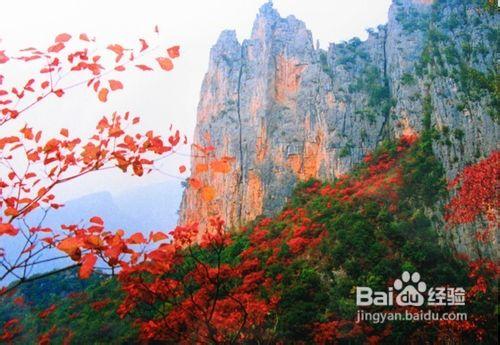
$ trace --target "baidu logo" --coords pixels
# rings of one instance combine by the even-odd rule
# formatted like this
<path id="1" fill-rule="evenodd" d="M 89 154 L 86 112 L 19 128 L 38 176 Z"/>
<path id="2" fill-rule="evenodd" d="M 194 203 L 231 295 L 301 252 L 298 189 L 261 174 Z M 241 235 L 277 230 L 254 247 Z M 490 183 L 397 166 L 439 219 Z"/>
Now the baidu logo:
<path id="1" fill-rule="evenodd" d="M 420 280 L 420 275 L 417 271 L 410 275 L 411 274 L 406 271 L 402 273 L 401 279 L 396 279 L 393 285 L 395 290 L 400 291 L 396 297 L 396 304 L 402 306 L 423 306 L 425 299 L 423 295 L 427 288 L 426 283 Z"/>
<path id="2" fill-rule="evenodd" d="M 432 306 L 461 305 L 465 305 L 465 290 L 462 288 L 440 287 L 432 287 L 428 289 L 427 284 L 421 280 L 421 275 L 417 272 L 410 273 L 406 271 L 402 273 L 401 277 L 395 280 L 392 286 L 385 291 L 374 291 L 369 287 L 356 287 L 356 304 L 359 306 L 393 306 L 394 304 L 398 306 L 414 306 L 418 307 L 423 306 L 427 301 L 427 305 Z"/>

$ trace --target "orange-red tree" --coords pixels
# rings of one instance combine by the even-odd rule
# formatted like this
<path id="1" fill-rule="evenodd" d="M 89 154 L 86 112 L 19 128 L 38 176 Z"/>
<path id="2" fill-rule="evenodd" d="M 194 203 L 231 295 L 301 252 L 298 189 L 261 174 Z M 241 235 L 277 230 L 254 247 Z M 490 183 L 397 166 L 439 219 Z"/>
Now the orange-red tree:
<path id="1" fill-rule="evenodd" d="M 498 211 L 500 204 L 498 196 L 500 188 L 500 172 L 499 168 L 500 156 L 500 152 L 496 151 L 491 153 L 488 157 L 476 163 L 465 168 L 450 184 L 450 188 L 457 188 L 456 193 L 446 207 L 446 220 L 450 226 L 471 223 L 477 220 L 486 220 L 487 224 L 486 228 L 477 231 L 476 236 L 479 241 L 485 242 L 492 238 L 491 232 L 495 231 L 497 226 Z"/>
<path id="2" fill-rule="evenodd" d="M 445 220 L 451 229 L 459 225 L 470 224 L 476 222 L 475 235 L 477 241 L 483 243 L 496 243 L 496 233 L 498 225 L 498 211 L 500 204 L 498 196 L 500 185 L 500 172 L 499 168 L 500 152 L 495 150 L 486 158 L 465 168 L 450 183 L 448 187 L 456 192 L 446 207 Z M 497 263 L 490 259 L 481 257 L 481 251 L 476 252 L 479 257 L 469 262 L 469 277 L 474 283 L 467 293 L 467 297 L 471 300 L 484 301 L 487 292 L 497 289 L 493 282 L 498 280 L 500 269 Z M 446 324 L 442 327 L 449 327 L 454 325 Z M 479 338 L 481 339 L 485 336 L 484 331 Z M 495 305 L 495 301 L 486 300 Z"/>
<path id="3" fill-rule="evenodd" d="M 209 219 L 211 230 L 199 235 L 197 224 L 177 227 L 172 233 L 172 241 L 162 245 L 133 264 L 124 268 L 118 276 L 126 295 L 118 311 L 122 317 L 129 314 L 136 315 L 142 338 L 151 341 L 164 341 L 181 344 L 237 344 L 248 335 L 249 331 L 262 324 L 270 308 L 269 302 L 255 294 L 255 289 L 262 278 L 263 270 L 257 277 L 253 277 L 253 267 L 234 265 L 227 262 L 227 247 L 232 242 L 230 233 L 225 230 L 224 223 L 220 218 Z"/>

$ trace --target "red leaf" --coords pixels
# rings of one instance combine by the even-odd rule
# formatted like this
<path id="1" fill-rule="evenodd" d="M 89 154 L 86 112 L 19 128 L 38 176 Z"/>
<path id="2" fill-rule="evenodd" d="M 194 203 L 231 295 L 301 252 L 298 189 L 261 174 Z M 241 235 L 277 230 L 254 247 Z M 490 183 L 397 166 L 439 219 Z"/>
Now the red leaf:
<path id="1" fill-rule="evenodd" d="M 100 226 L 104 225 L 103 219 L 101 217 L 95 216 L 91 218 L 90 217 L 90 222 L 95 224 L 102 225 Z"/>
<path id="2" fill-rule="evenodd" d="M 15 143 L 20 141 L 18 137 L 14 136 L 9 136 L 11 137 L 6 137 L 0 138 L 0 149 L 2 149 L 4 148 L 6 144 L 10 144 Z"/>
<path id="3" fill-rule="evenodd" d="M 0 225 L 0 236 L 4 235 L 15 236 L 17 235 L 19 230 L 15 228 L 14 227 L 12 224 L 8 223 L 3 223 L 1 224 Z"/>
<path id="4" fill-rule="evenodd" d="M 79 35 L 79 39 L 83 41 L 88 41 L 86 42 L 90 41 L 87 35 L 88 34 L 83 33 Z"/>
<path id="5" fill-rule="evenodd" d="M 56 43 L 62 43 L 66 42 L 70 40 L 72 36 L 66 33 L 62 33 L 57 36 L 55 40 Z"/>
<path id="6" fill-rule="evenodd" d="M 140 64 L 135 66 L 143 71 L 152 71 L 153 69 L 148 66 L 143 64 Z"/>
<path id="7" fill-rule="evenodd" d="M 122 46 L 118 44 L 113 44 L 115 45 L 110 45 L 107 47 L 110 51 L 111 50 L 117 54 L 115 61 L 118 62 L 120 61 L 123 56 L 124 50 L 125 50 Z"/>
<path id="8" fill-rule="evenodd" d="M 107 88 L 103 88 L 99 91 L 98 95 L 98 99 L 102 102 L 107 102 L 107 98 L 109 91 Z"/>
<path id="9" fill-rule="evenodd" d="M 20 131 L 23 135 L 25 139 L 32 140 L 34 137 L 33 133 L 32 128 L 26 127 L 25 125 Z"/>
<path id="10" fill-rule="evenodd" d="M 142 176 L 144 171 L 143 168 L 142 164 L 138 161 L 137 160 L 133 162 L 133 169 L 134 173 L 138 176 Z"/>
<path id="11" fill-rule="evenodd" d="M 129 239 L 128 238 L 128 243 L 133 244 L 141 244 L 146 243 L 146 239 L 144 237 L 142 233 L 134 233 L 136 234 L 131 235 Z"/>
<path id="12" fill-rule="evenodd" d="M 180 165 L 182 166 L 179 166 L 179 171 L 181 174 L 185 172 L 186 171 L 186 167 L 184 165 Z"/>
<path id="13" fill-rule="evenodd" d="M 68 129 L 64 128 L 63 128 L 60 130 L 60 134 L 65 137 L 68 137 L 69 133 L 68 134 Z"/>
<path id="14" fill-rule="evenodd" d="M 152 237 L 153 242 L 156 242 L 167 239 L 168 237 L 165 233 L 161 232 L 157 232 L 153 234 Z"/>
<path id="15" fill-rule="evenodd" d="M 24 90 L 31 91 L 29 92 L 34 92 L 34 90 L 32 86 L 35 81 L 34 79 L 30 79 L 26 84 L 24 87 Z"/>
<path id="16" fill-rule="evenodd" d="M 61 89 L 57 89 L 59 90 L 55 90 L 54 93 L 55 93 L 57 97 L 62 97 L 64 95 L 64 91 Z"/>
<path id="17" fill-rule="evenodd" d="M 53 304 L 52 305 L 38 314 L 38 317 L 42 319 L 44 319 L 54 312 L 56 310 L 56 306 L 57 305 Z"/>
<path id="18" fill-rule="evenodd" d="M 174 67 L 172 62 L 171 59 L 164 57 L 158 57 L 156 59 L 160 66 L 163 70 L 168 71 L 172 70 L 173 68 Z"/>
<path id="19" fill-rule="evenodd" d="M 33 244 L 31 245 L 24 250 L 23 249 L 22 254 L 24 254 L 29 252 L 33 250 L 36 246 L 36 244 Z"/>
<path id="20" fill-rule="evenodd" d="M 91 306 L 95 311 L 98 311 L 102 309 L 112 302 L 113 301 L 109 298 L 101 301 L 97 301 L 92 303 Z"/>
<path id="21" fill-rule="evenodd" d="M 3 64 L 7 62 L 8 60 L 9 62 L 9 56 L 8 58 L 5 54 L 5 51 L 1 50 L 0 51 L 0 64 Z"/>
<path id="22" fill-rule="evenodd" d="M 89 278 L 93 271 L 93 269 L 96 263 L 97 259 L 96 255 L 92 254 L 89 253 L 84 256 L 82 260 L 82 265 L 79 271 L 79 276 L 81 279 L 85 279 Z"/>
<path id="23" fill-rule="evenodd" d="M 149 47 L 148 43 L 143 39 L 139 39 L 141 43 L 141 48 L 140 52 L 144 51 L 145 50 Z"/>
<path id="24" fill-rule="evenodd" d="M 74 237 L 68 237 L 60 242 L 57 246 L 58 249 L 73 257 L 77 252 L 79 249 L 79 241 Z"/>
<path id="25" fill-rule="evenodd" d="M 19 215 L 19 213 L 17 209 L 13 207 L 9 207 L 5 209 L 4 214 L 7 216 L 15 216 Z"/>
<path id="26" fill-rule="evenodd" d="M 123 89 L 123 85 L 120 81 L 116 80 L 109 80 L 110 89 L 113 91 L 121 89 Z"/>
<path id="27" fill-rule="evenodd" d="M 176 45 L 178 46 L 173 46 L 167 49 L 167 52 L 170 58 L 174 59 L 180 56 L 180 51 L 179 53 L 180 47 L 180 46 Z"/>
<path id="28" fill-rule="evenodd" d="M 110 45 L 106 48 L 114 52 L 118 55 L 122 55 L 124 51 L 124 49 L 121 45 L 117 44 L 114 44 Z"/>
<path id="29" fill-rule="evenodd" d="M 66 47 L 65 46 L 63 43 L 59 42 L 60 43 L 57 43 L 48 48 L 48 52 L 53 53 L 57 53 Z"/>

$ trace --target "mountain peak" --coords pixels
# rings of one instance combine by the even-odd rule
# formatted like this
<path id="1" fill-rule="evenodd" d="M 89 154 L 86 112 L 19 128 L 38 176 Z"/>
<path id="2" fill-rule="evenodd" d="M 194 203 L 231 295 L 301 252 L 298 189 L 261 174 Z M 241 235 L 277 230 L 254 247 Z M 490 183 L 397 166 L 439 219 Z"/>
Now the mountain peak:
<path id="1" fill-rule="evenodd" d="M 272 1 L 269 1 L 261 6 L 255 22 L 254 26 L 261 20 L 263 20 L 267 22 L 274 22 L 280 19 L 281 18 L 279 13 L 273 6 L 273 5 Z"/>
<path id="2" fill-rule="evenodd" d="M 227 42 L 231 42 L 232 43 L 237 42 L 237 38 L 236 31 L 234 30 L 223 30 L 220 34 L 216 44 L 219 45 L 223 45 Z"/>
<path id="3" fill-rule="evenodd" d="M 233 30 L 224 30 L 220 34 L 216 44 L 211 48 L 210 57 L 210 62 L 213 66 L 211 67 L 219 65 L 219 63 L 223 63 L 227 64 L 229 62 L 238 60 L 240 55 L 241 46 L 237 38 L 236 32 Z"/>
<path id="4" fill-rule="evenodd" d="M 273 1 L 271 0 L 269 0 L 260 7 L 259 12 L 259 13 L 264 14 L 270 14 L 274 12 L 278 12 L 273 8 Z"/>
<path id="5" fill-rule="evenodd" d="M 251 39 L 263 41 L 278 40 L 278 41 L 289 42 L 294 41 L 299 36 L 306 34 L 307 29 L 304 22 L 298 20 L 295 16 L 291 15 L 284 18 L 280 14 L 273 6 L 273 2 L 268 2 L 261 6 L 254 22 L 252 32 Z M 307 37 L 303 38 L 307 41 Z"/>

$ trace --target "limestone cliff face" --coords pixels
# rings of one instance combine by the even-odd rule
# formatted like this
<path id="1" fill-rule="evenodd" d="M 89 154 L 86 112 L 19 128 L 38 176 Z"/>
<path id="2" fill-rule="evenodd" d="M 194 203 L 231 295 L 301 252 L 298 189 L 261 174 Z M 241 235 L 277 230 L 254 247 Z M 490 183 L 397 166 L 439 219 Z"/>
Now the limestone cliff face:
<path id="1" fill-rule="evenodd" d="M 211 51 L 209 68 L 202 86 L 194 141 L 202 145 L 214 145 L 216 156 L 234 156 L 233 170 L 226 174 L 196 172 L 196 166 L 206 163 L 205 158 L 194 156 L 192 160 L 193 176 L 217 189 L 217 197 L 207 202 L 200 197 L 200 191 L 190 187 L 186 189 L 181 207 L 181 223 L 202 220 L 218 213 L 232 226 L 263 214 L 269 214 L 281 208 L 297 182 L 313 177 L 329 179 L 346 173 L 383 139 L 421 131 L 426 125 L 436 128 L 435 152 L 444 164 L 448 177 L 452 177 L 465 165 L 487 155 L 496 145 L 498 100 L 494 92 L 495 61 L 498 33 L 498 14 L 485 6 L 486 1 L 442 0 L 436 3 L 428 0 L 395 0 L 390 10 L 388 23 L 372 31 L 366 41 L 355 39 L 345 43 L 331 45 L 327 51 L 315 47 L 311 35 L 304 23 L 293 17 L 282 18 L 270 3 L 264 4 L 256 18 L 251 37 L 239 44 L 234 31 L 224 31 Z"/>
<path id="2" fill-rule="evenodd" d="M 421 131 L 427 104 L 430 115 L 430 125 L 437 131 L 433 149 L 444 165 L 448 178 L 454 177 L 465 165 L 484 157 L 497 147 L 499 96 L 496 88 L 499 24 L 498 10 L 492 10 L 485 1 L 440 0 L 430 7 L 433 1 L 400 0 L 394 2 L 390 10 L 387 28 L 387 40 L 386 51 L 389 83 L 394 104 L 391 110 L 390 132 L 397 135 L 409 130 Z"/>

